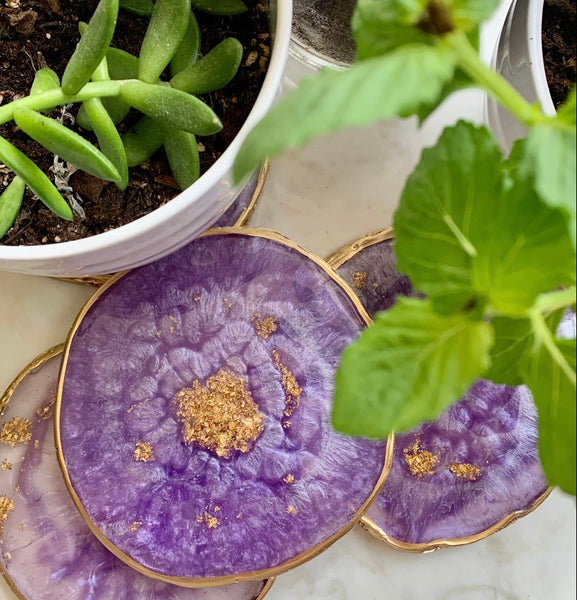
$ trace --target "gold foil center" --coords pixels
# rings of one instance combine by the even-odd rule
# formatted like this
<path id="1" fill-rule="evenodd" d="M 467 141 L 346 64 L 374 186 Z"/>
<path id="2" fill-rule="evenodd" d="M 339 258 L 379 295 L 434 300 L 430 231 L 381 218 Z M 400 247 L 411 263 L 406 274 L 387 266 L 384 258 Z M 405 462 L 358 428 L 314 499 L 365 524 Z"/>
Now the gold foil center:
<path id="1" fill-rule="evenodd" d="M 0 500 L 0 536 L 3 532 L 3 526 L 7 519 L 10 512 L 14 510 L 14 505 L 13 500 L 9 498 L 1 495 Z"/>
<path id="2" fill-rule="evenodd" d="M 182 430 L 183 439 L 187 445 L 195 443 L 201 447 L 216 453 L 218 457 L 229 458 L 232 450 L 247 453 L 263 431 L 264 416 L 260 413 L 244 379 L 225 369 L 220 369 L 216 374 L 209 377 L 203 386 L 199 380 L 193 381 L 190 388 L 185 388 L 177 394 L 177 416 L 183 425 Z"/>
<path id="3" fill-rule="evenodd" d="M 411 474 L 416 477 L 420 478 L 425 475 L 433 475 L 435 468 L 439 462 L 439 454 L 435 455 L 428 451 L 422 450 L 420 448 L 420 440 L 416 439 L 411 447 L 403 449 L 404 458 Z"/>
<path id="4" fill-rule="evenodd" d="M 19 443 L 27 443 L 31 438 L 31 423 L 28 418 L 14 417 L 12 419 L 4 424 L 0 433 L 0 442 L 8 444 L 12 447 L 14 447 Z"/>
<path id="5" fill-rule="evenodd" d="M 448 467 L 449 471 L 455 475 L 460 478 L 466 479 L 470 481 L 476 481 L 479 477 L 481 473 L 481 469 L 477 466 L 472 464 L 466 463 L 455 463 Z"/>
<path id="6" fill-rule="evenodd" d="M 136 461 L 147 462 L 154 460 L 154 454 L 152 446 L 149 442 L 139 440 L 136 444 L 134 452 L 134 458 Z"/>
<path id="7" fill-rule="evenodd" d="M 352 273 L 352 278 L 354 287 L 360 290 L 364 289 L 366 285 L 367 281 L 367 275 L 366 271 L 356 271 Z"/>
<path id="8" fill-rule="evenodd" d="M 257 335 L 267 341 L 272 334 L 275 333 L 278 327 L 278 319 L 273 316 L 263 316 L 259 313 L 255 313 L 251 318 Z"/>

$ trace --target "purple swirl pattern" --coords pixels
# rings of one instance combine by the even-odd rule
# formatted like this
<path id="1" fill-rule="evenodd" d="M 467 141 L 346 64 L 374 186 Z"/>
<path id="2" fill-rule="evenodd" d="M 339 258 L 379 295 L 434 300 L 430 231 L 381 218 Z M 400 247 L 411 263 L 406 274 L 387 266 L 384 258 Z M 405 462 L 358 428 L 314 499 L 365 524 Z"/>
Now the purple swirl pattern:
<path id="1" fill-rule="evenodd" d="M 6 461 L 0 472 L 0 492 L 11 499 L 14 506 L 3 525 L 0 565 L 23 597 L 29 600 L 112 600 L 256 600 L 264 586 L 263 582 L 246 582 L 219 588 L 189 589 L 158 581 L 141 575 L 114 556 L 93 535 L 75 507 L 64 483 L 54 447 L 52 407 L 47 410 L 56 390 L 61 360 L 61 355 L 50 359 L 23 379 L 14 392 L 0 422 L 0 426 L 17 416 L 29 420 L 31 425 L 30 442 L 12 447 L 0 444 L 0 457 Z"/>
<path id="2" fill-rule="evenodd" d="M 71 341 L 62 394 L 60 426 L 61 449 L 73 487 L 85 511 L 107 540 L 151 573 L 184 578 L 221 578 L 276 568 L 325 542 L 348 525 L 374 492 L 383 471 L 387 443 L 350 438 L 334 432 L 330 425 L 334 375 L 342 350 L 359 335 L 365 323 L 347 292 L 323 269 L 299 250 L 274 240 L 248 234 L 221 233 L 201 238 L 168 258 L 130 272 L 102 293 L 87 311 Z M 203 382 L 223 367 L 245 380 L 264 420 L 264 429 L 248 453 L 234 451 L 228 459 L 183 440 L 174 405 L 175 395 L 194 380 Z M 303 390 L 287 427 L 285 391 L 274 353 Z M 279 322 L 277 328 L 266 340 L 255 332 L 254 315 L 271 316 Z M 138 439 L 151 444 L 155 459 L 149 462 L 134 461 L 133 452 Z M 136 532 L 129 529 L 134 521 L 142 522 Z"/>
<path id="3" fill-rule="evenodd" d="M 384 488 L 367 512 L 367 516 L 390 541 L 405 544 L 426 544 L 439 540 L 456 540 L 481 534 L 513 513 L 526 510 L 547 491 L 547 483 L 539 461 L 537 443 L 537 411 L 527 387 L 514 388 L 479 380 L 459 402 L 447 409 L 435 422 L 423 424 L 408 433 L 396 436 L 393 466 Z M 393 240 L 385 240 L 362 249 L 336 270 L 354 289 L 371 314 L 391 307 L 398 294 L 415 295 L 407 278 L 396 271 Z M 358 281 L 361 272 L 364 286 L 354 286 L 355 273 Z"/>

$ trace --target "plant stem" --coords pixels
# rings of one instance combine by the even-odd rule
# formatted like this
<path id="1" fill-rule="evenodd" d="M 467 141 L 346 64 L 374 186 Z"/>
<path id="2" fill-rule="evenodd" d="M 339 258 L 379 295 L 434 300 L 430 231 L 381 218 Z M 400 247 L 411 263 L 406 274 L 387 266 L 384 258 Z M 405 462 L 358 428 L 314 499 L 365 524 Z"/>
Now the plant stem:
<path id="1" fill-rule="evenodd" d="M 540 294 L 537 298 L 535 304 L 535 310 L 543 314 L 550 314 L 559 309 L 569 307 L 576 303 L 576 287 L 572 285 L 572 287 L 559 291 Z"/>
<path id="2" fill-rule="evenodd" d="M 555 342 L 554 336 L 548 326 L 542 313 L 533 310 L 530 315 L 534 333 L 536 338 L 544 347 L 551 357 L 554 363 L 556 363 L 572 384 L 575 385 L 577 381 L 577 377 L 575 372 Z"/>
<path id="3" fill-rule="evenodd" d="M 500 75 L 481 61 L 476 50 L 471 44 L 464 32 L 458 31 L 443 37 L 444 42 L 454 53 L 459 65 L 467 75 L 491 96 L 499 102 L 528 127 L 540 123 L 546 123 L 550 126 L 574 132 L 574 128 L 558 119 L 544 115 L 538 106 L 529 103 Z"/>
<path id="4" fill-rule="evenodd" d="M 34 110 L 44 110 L 51 109 L 57 106 L 71 103 L 80 102 L 90 98 L 103 97 L 110 97 L 118 95 L 123 82 L 117 81 L 87 83 L 78 93 L 73 96 L 66 96 L 60 88 L 25 97 L 0 107 L 0 125 L 12 120 L 13 116 L 14 110 L 25 107 Z"/>

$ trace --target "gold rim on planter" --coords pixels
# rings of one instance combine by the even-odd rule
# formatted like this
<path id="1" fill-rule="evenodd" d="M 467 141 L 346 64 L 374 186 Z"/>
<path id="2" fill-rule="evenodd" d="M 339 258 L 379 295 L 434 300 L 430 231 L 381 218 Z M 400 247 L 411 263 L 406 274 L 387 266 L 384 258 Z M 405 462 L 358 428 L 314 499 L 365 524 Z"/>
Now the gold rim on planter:
<path id="1" fill-rule="evenodd" d="M 66 345 L 65 342 L 52 347 L 32 360 L 16 377 L 0 397 L 0 416 L 7 406 L 16 390 L 22 381 L 29 375 L 41 367 L 51 359 L 63 353 Z M 16 585 L 10 576 L 5 570 L 2 562 L 0 560 L 0 574 L 4 579 L 9 588 L 19 600 L 36 600 L 24 595 Z M 254 600 L 263 600 L 270 590 L 275 582 L 275 576 L 264 580 L 264 586 L 258 595 Z"/>
<path id="2" fill-rule="evenodd" d="M 167 576 L 146 568 L 137 562 L 110 541 L 92 520 L 86 511 L 72 484 L 62 451 L 60 429 L 62 394 L 71 344 L 75 334 L 82 321 L 95 302 L 117 281 L 130 271 L 126 271 L 114 275 L 101 287 L 92 296 L 83 307 L 75 320 L 67 338 L 57 391 L 54 428 L 57 456 L 67 488 L 77 508 L 92 532 L 115 556 L 143 575 L 180 586 L 194 588 L 223 586 L 244 581 L 253 581 L 273 578 L 314 558 L 320 554 L 357 525 L 384 485 L 392 466 L 394 450 L 394 434 L 388 435 L 383 468 L 372 492 L 348 523 L 331 536 L 319 544 L 283 563 L 274 567 L 227 576 L 198 578 Z M 296 251 L 310 260 L 318 266 L 334 281 L 340 286 L 354 305 L 362 319 L 369 326 L 372 320 L 365 308 L 346 282 L 334 271 L 326 261 L 303 248 L 295 242 L 272 230 L 260 228 L 249 228 L 224 227 L 208 230 L 198 238 L 220 235 L 239 235 L 269 239 Z"/>
<path id="3" fill-rule="evenodd" d="M 262 194 L 263 188 L 270 169 L 270 161 L 266 158 L 260 168 L 255 189 L 248 204 L 243 210 L 237 220 L 231 227 L 246 227 L 256 208 L 258 202 Z M 67 282 L 99 287 L 108 281 L 115 274 L 104 274 L 102 275 L 97 275 L 81 277 L 57 277 L 56 279 Z"/>
<path id="4" fill-rule="evenodd" d="M 375 538 L 386 543 L 396 549 L 411 553 L 427 553 L 443 548 L 467 545 L 484 539 L 500 531 L 516 521 L 532 512 L 545 501 L 554 488 L 549 486 L 543 493 L 534 500 L 528 508 L 515 511 L 506 516 L 495 524 L 476 534 L 457 538 L 437 539 L 429 542 L 413 543 L 401 541 L 389 535 L 369 517 L 363 516 L 360 522 L 361 527 Z M 364 249 L 381 242 L 394 239 L 394 231 L 392 227 L 367 234 L 342 246 L 331 254 L 326 260 L 331 267 L 336 270 Z"/>

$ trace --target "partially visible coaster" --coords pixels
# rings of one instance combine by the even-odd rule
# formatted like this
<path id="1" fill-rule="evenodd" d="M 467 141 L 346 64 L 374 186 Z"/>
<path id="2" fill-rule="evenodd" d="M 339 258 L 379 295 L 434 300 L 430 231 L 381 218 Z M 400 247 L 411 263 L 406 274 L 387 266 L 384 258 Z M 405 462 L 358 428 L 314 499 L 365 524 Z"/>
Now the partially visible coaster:
<path id="1" fill-rule="evenodd" d="M 393 466 L 385 486 L 362 520 L 362 525 L 375 536 L 398 548 L 414 552 L 424 552 L 447 546 L 466 544 L 485 538 L 537 507 L 550 492 L 539 460 L 537 442 L 537 412 L 529 390 L 523 386 L 513 388 L 480 380 L 471 387 L 462 400 L 448 409 L 434 422 L 421 425 L 407 434 L 396 434 Z M 351 286 L 372 313 L 392 307 L 397 294 L 414 295 L 409 280 L 397 272 L 391 229 L 365 237 L 345 246 L 333 254 L 328 261 Z"/>
<path id="2" fill-rule="evenodd" d="M 262 165 L 258 172 L 252 175 L 246 185 L 241 191 L 238 196 L 227 210 L 223 213 L 212 227 L 243 227 L 247 226 L 259 200 L 270 168 L 270 164 L 267 158 Z M 78 283 L 98 287 L 102 285 L 113 276 L 104 274 L 84 277 L 71 277 L 59 278 L 60 280 L 74 283 Z"/>
<path id="3" fill-rule="evenodd" d="M 93 535 L 75 507 L 64 483 L 54 447 L 53 417 L 63 345 L 51 350 L 28 365 L 1 398 L 0 443 L 0 570 L 18 598 L 26 600 L 180 600 L 262 600 L 273 582 L 246 582 L 220 588 L 196 589 L 183 588 L 148 578 L 133 570 L 109 552 Z"/>
<path id="4" fill-rule="evenodd" d="M 325 262 L 272 231 L 228 228 L 212 230 L 169 257 L 127 273 L 102 287 L 82 310 L 67 344 L 58 399 L 56 440 L 65 477 L 77 506 L 98 538 L 120 558 L 149 576 L 191 587 L 267 578 L 311 559 L 355 525 L 383 485 L 390 464 L 392 444 L 342 436 L 330 427 L 334 378 L 342 350 L 359 335 L 369 321 L 365 309 Z"/>

